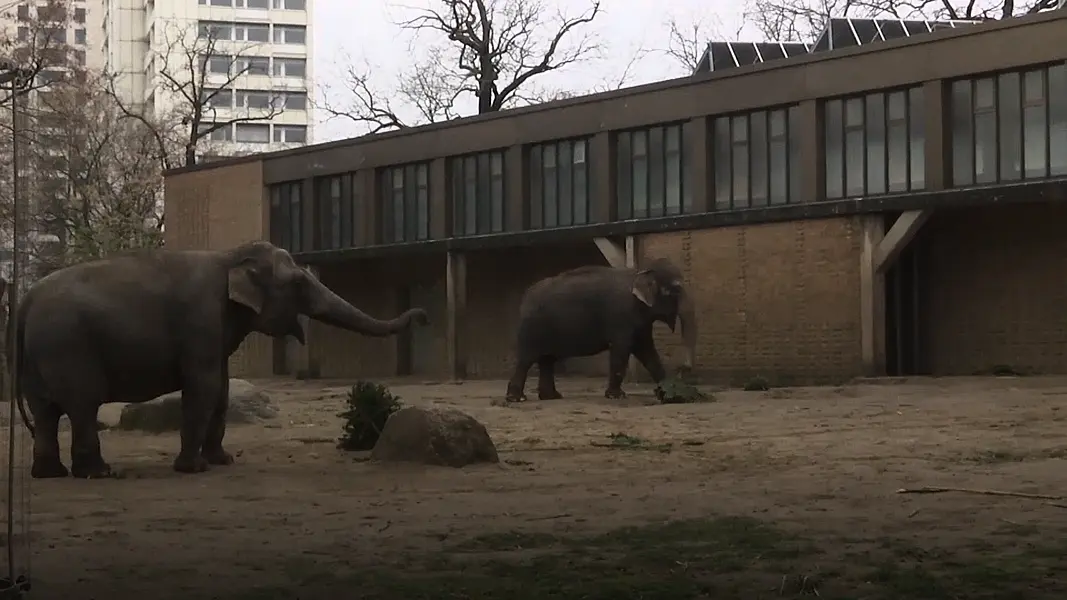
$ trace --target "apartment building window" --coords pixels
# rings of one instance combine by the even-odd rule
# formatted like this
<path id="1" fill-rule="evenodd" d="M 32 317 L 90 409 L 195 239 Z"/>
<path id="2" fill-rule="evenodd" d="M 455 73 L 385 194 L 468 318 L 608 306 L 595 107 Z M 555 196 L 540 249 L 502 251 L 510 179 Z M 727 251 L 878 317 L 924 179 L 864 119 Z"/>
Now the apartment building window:
<path id="1" fill-rule="evenodd" d="M 585 224 L 589 223 L 589 179 L 587 159 L 588 139 L 564 140 L 532 146 L 529 153 L 530 212 L 540 210 L 540 226 L 546 228 Z M 532 217 L 530 222 L 536 224 L 538 220 Z"/>
<path id="2" fill-rule="evenodd" d="M 302 26 L 286 25 L 275 25 L 273 39 L 275 43 L 286 44 L 306 44 L 306 27 Z"/>
<path id="3" fill-rule="evenodd" d="M 241 57 L 236 60 L 238 70 L 238 74 L 257 75 L 269 75 L 270 71 L 270 59 L 267 57 Z"/>
<path id="4" fill-rule="evenodd" d="M 713 135 L 714 145 L 713 157 L 715 190 L 715 209 L 728 210 L 783 204 L 799 199 L 799 156 L 797 106 L 715 118 Z"/>
<path id="5" fill-rule="evenodd" d="M 356 209 L 353 174 L 342 175 L 319 178 L 316 187 L 315 219 L 317 226 L 317 248 L 325 250 L 353 247 L 354 237 Z"/>
<path id="6" fill-rule="evenodd" d="M 202 63 L 206 63 L 207 73 L 214 74 L 228 75 L 233 62 L 233 58 L 227 55 L 219 55 L 213 54 L 202 58 Z"/>
<path id="7" fill-rule="evenodd" d="M 30 21 L 29 7 L 30 8 L 28 4 L 20 4 L 17 8 L 17 19 L 21 21 Z"/>
<path id="8" fill-rule="evenodd" d="M 234 32 L 236 41 L 261 42 L 270 42 L 270 32 L 269 25 L 263 24 L 239 24 L 235 24 Z"/>
<path id="9" fill-rule="evenodd" d="M 273 9 L 298 10 L 306 10 L 306 0 L 273 0 Z"/>
<path id="10" fill-rule="evenodd" d="M 1018 72 L 1005 73 L 973 80 L 956 81 L 952 85 L 952 144 L 954 185 L 967 185 L 1040 178 L 1067 174 L 1067 66 L 1060 64 Z"/>
<path id="11" fill-rule="evenodd" d="M 684 212 L 683 184 L 684 166 L 682 151 L 682 125 L 674 124 L 618 133 L 616 139 L 618 218 L 622 220 L 679 214 Z"/>
<path id="12" fill-rule="evenodd" d="M 265 10 L 269 9 L 270 4 L 270 0 L 236 0 L 236 6 L 251 9 L 256 9 Z"/>
<path id="13" fill-rule="evenodd" d="M 66 28 L 57 28 L 52 27 L 45 29 L 47 43 L 57 45 L 67 43 L 67 32 Z"/>
<path id="14" fill-rule="evenodd" d="M 29 28 L 24 26 L 20 26 L 17 30 L 17 39 L 21 42 L 25 42 L 29 41 Z"/>
<path id="15" fill-rule="evenodd" d="M 307 127 L 302 125 L 274 125 L 273 141 L 281 143 L 307 143 Z"/>
<path id="16" fill-rule="evenodd" d="M 303 230 L 304 218 L 302 196 L 302 182 L 298 181 L 272 185 L 269 213 L 269 225 L 271 242 L 291 252 L 298 252 L 305 249 Z"/>
<path id="17" fill-rule="evenodd" d="M 924 103 L 921 86 L 904 90 L 873 93 L 862 96 L 826 101 L 824 105 L 826 198 L 830 199 L 901 192 L 925 188 Z"/>
<path id="18" fill-rule="evenodd" d="M 233 141 L 233 137 L 232 124 L 227 123 L 221 125 L 214 123 L 201 123 L 198 128 L 201 134 L 211 141 L 222 141 L 226 142 Z"/>
<path id="19" fill-rule="evenodd" d="M 280 92 L 278 95 L 278 106 L 287 110 L 302 111 L 307 109 L 308 100 L 306 92 Z"/>
<path id="20" fill-rule="evenodd" d="M 204 89 L 202 95 L 202 104 L 204 108 L 232 108 L 234 104 L 234 92 L 230 89 Z"/>
<path id="21" fill-rule="evenodd" d="M 290 58 L 279 58 L 275 57 L 273 65 L 273 73 L 275 76 L 288 77 L 298 77 L 302 78 L 306 76 L 306 59 Z"/>
<path id="22" fill-rule="evenodd" d="M 387 243 L 410 242 L 429 239 L 429 202 L 428 163 L 413 163 L 382 169 L 380 182 L 382 217 L 382 240 Z"/>
<path id="23" fill-rule="evenodd" d="M 74 58 L 74 60 L 78 65 L 82 66 L 86 66 L 86 51 L 82 50 L 73 50 L 71 54 Z"/>
<path id="24" fill-rule="evenodd" d="M 74 29 L 74 40 L 76 44 L 81 44 L 83 45 L 87 43 L 87 33 L 86 29 Z"/>
<path id="25" fill-rule="evenodd" d="M 228 23 L 208 21 L 200 21 L 198 29 L 199 37 L 203 39 L 226 40 L 233 40 L 233 26 Z"/>
<path id="26" fill-rule="evenodd" d="M 64 80 L 64 71 L 44 70 L 37 73 L 37 80 L 39 85 L 46 85 Z"/>
<path id="27" fill-rule="evenodd" d="M 74 13 L 74 20 L 76 23 L 83 24 L 86 22 L 86 8 L 75 8 Z"/>
<path id="28" fill-rule="evenodd" d="M 504 151 L 495 151 L 449 158 L 453 225 L 453 235 L 460 236 L 502 232 L 504 228 L 505 187 L 504 178 Z"/>
<path id="29" fill-rule="evenodd" d="M 262 110 L 271 109 L 273 105 L 270 92 L 261 90 L 236 90 L 236 100 L 235 104 L 238 108 L 242 108 Z"/>
<path id="30" fill-rule="evenodd" d="M 270 142 L 270 126 L 267 124 L 251 123 L 236 123 L 236 134 L 235 138 L 238 143 L 249 143 L 264 144 Z"/>
<path id="31" fill-rule="evenodd" d="M 205 5 L 225 7 L 234 7 L 234 0 L 199 0 L 199 5 Z"/>

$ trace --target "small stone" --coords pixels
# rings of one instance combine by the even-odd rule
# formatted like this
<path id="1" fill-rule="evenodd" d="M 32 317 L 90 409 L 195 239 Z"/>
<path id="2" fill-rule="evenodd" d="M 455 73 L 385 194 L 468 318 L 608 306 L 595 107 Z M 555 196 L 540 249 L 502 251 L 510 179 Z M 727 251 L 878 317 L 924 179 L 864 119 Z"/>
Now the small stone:
<path id="1" fill-rule="evenodd" d="M 387 462 L 409 462 L 458 468 L 477 463 L 499 463 L 498 454 L 485 426 L 470 416 L 454 408 L 432 407 L 405 407 L 391 415 L 371 453 L 371 460 Z"/>

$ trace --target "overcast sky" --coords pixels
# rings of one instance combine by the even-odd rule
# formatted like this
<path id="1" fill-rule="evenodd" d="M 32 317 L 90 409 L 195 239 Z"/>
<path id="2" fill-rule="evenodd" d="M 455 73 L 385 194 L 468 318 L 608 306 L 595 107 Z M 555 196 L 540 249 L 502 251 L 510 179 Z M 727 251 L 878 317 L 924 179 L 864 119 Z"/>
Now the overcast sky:
<path id="1" fill-rule="evenodd" d="M 672 16 L 681 21 L 701 20 L 725 38 L 733 39 L 741 25 L 745 1 L 734 0 L 602 0 L 602 14 L 587 27 L 604 47 L 603 59 L 539 78 L 542 84 L 559 89 L 589 89 L 597 84 L 618 80 L 639 49 L 661 49 L 667 47 L 668 31 L 667 20 Z M 345 64 L 347 55 L 358 61 L 366 61 L 377 67 L 375 84 L 386 87 L 392 83 L 390 79 L 406 67 L 411 39 L 394 24 L 410 14 L 410 7 L 427 7 L 435 5 L 435 0 L 315 0 L 313 19 L 314 67 L 317 89 L 329 81 L 337 79 Z M 629 86 L 686 74 L 671 58 L 652 52 L 637 63 Z M 316 143 L 365 133 L 359 126 L 338 119 L 325 123 L 321 111 L 317 111 Z M 573 16 L 589 6 L 588 0 L 541 0 L 548 6 L 557 6 Z M 757 34 L 746 27 L 739 37 L 747 40 L 758 40 Z M 669 15 L 662 12 L 665 5 L 671 6 Z M 316 98 L 320 96 L 321 90 L 315 89 Z"/>

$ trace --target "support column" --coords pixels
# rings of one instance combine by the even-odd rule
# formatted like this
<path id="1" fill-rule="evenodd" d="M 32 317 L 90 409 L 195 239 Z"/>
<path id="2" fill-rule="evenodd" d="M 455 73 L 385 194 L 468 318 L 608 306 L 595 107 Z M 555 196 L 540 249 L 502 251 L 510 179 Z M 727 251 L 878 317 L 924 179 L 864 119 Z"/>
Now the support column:
<path id="1" fill-rule="evenodd" d="M 892 265 L 903 250 L 905 250 L 921 228 L 933 213 L 931 209 L 906 211 L 902 213 L 879 241 L 875 250 L 873 259 L 876 272 L 882 275 Z"/>
<path id="2" fill-rule="evenodd" d="M 860 216 L 862 224 L 862 245 L 860 270 L 861 352 L 864 373 L 868 376 L 884 376 L 886 367 L 885 344 L 885 276 L 876 267 L 876 257 L 878 248 L 883 239 L 885 229 L 882 214 Z"/>
<path id="3" fill-rule="evenodd" d="M 464 323 L 467 295 L 467 268 L 465 255 L 458 251 L 451 250 L 447 252 L 446 267 L 447 323 L 447 349 L 449 373 L 452 380 L 461 380 L 467 377 L 466 367 L 467 359 L 466 350 L 462 338 L 465 332 Z"/>

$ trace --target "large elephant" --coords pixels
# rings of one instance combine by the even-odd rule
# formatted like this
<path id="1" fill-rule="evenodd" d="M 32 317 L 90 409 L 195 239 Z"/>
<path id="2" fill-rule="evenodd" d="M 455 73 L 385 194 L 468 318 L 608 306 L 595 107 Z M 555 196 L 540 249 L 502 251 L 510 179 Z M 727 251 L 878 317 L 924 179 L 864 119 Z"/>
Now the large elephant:
<path id="1" fill-rule="evenodd" d="M 66 413 L 72 428 L 71 473 L 80 478 L 107 476 L 112 471 L 101 455 L 97 426 L 98 407 L 107 402 L 141 403 L 173 391 L 182 390 L 181 448 L 172 468 L 183 473 L 202 472 L 212 465 L 230 465 L 234 459 L 223 447 L 229 395 L 228 358 L 251 331 L 278 337 L 292 336 L 304 345 L 305 337 L 298 315 L 369 336 L 387 336 L 429 321 L 425 311 L 416 307 L 391 320 L 377 320 L 345 301 L 294 261 L 288 252 L 264 241 L 253 241 L 225 251 L 187 251 L 155 250 L 121 255 L 64 268 L 37 281 L 18 306 L 15 350 L 19 380 L 18 399 L 23 421 L 34 436 L 32 477 L 67 477 L 58 446 L 58 421 Z M 29 405 L 35 424 L 28 421 L 23 402 Z"/>
<path id="2" fill-rule="evenodd" d="M 667 376 L 653 341 L 652 328 L 655 321 L 664 322 L 673 332 L 678 320 L 687 355 L 685 365 L 691 369 L 695 356 L 696 322 L 692 300 L 684 287 L 682 273 L 669 260 L 660 258 L 652 261 L 643 269 L 588 266 L 573 269 L 535 283 L 525 292 L 520 307 L 515 350 L 515 369 L 507 387 L 506 401 L 523 401 L 527 374 L 533 363 L 539 366 L 538 396 L 541 400 L 562 398 L 555 385 L 554 369 L 556 362 L 570 357 L 589 356 L 608 350 L 610 368 L 605 397 L 616 398 L 625 396 L 621 388 L 630 355 L 636 357 L 648 371 L 657 384 Z"/>

